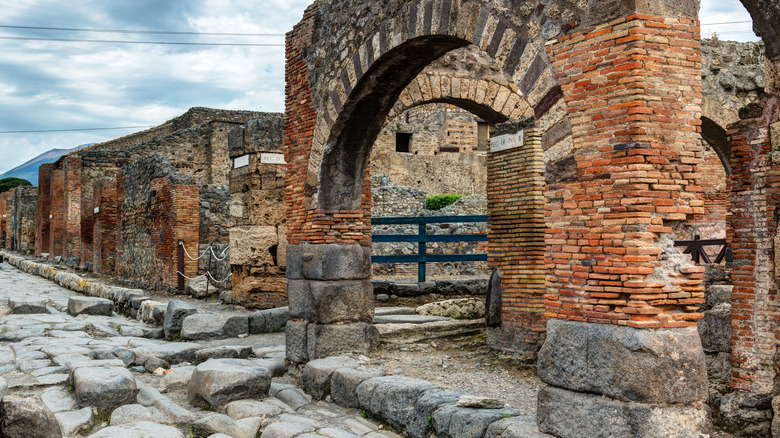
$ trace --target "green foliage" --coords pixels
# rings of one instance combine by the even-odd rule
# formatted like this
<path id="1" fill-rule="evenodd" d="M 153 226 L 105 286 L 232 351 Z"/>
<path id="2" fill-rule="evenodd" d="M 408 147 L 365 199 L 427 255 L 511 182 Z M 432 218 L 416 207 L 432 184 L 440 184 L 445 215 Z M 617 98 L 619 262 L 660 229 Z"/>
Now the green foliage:
<path id="1" fill-rule="evenodd" d="M 464 196 L 463 194 L 453 193 L 443 194 L 429 196 L 426 197 L 426 208 L 429 210 L 439 210 L 452 204 Z"/>
<path id="2" fill-rule="evenodd" d="M 33 186 L 30 182 L 24 179 L 12 177 L 0 179 L 0 193 L 6 192 L 16 187 L 21 186 Z"/>

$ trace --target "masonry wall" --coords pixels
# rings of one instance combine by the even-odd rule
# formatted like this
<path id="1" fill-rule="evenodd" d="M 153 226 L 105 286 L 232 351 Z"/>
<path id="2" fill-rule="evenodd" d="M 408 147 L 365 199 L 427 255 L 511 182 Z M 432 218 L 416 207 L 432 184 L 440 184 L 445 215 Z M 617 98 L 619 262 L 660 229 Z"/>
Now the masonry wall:
<path id="1" fill-rule="evenodd" d="M 237 128 L 230 132 L 230 157 L 233 161 L 230 172 L 230 216 L 233 224 L 230 230 L 230 262 L 233 300 L 248 307 L 267 308 L 286 305 L 286 248 L 287 244 L 284 193 L 287 171 L 283 163 L 269 161 L 268 154 L 277 157 L 282 153 L 282 139 L 284 128 L 284 119 L 282 114 L 267 114 L 248 120 L 246 126 Z"/>
<path id="2" fill-rule="evenodd" d="M 188 176 L 180 174 L 163 155 L 152 155 L 123 167 L 117 182 L 118 189 L 117 198 L 121 200 L 121 212 L 119 216 L 119 233 L 117 237 L 117 249 L 116 272 L 122 279 L 147 284 L 175 288 L 178 282 L 176 274 L 179 240 L 183 240 L 187 251 L 194 259 L 198 254 L 198 188 Z M 185 258 L 185 276 L 194 277 L 197 273 L 197 262 Z"/>
<path id="3" fill-rule="evenodd" d="M 4 248 L 11 244 L 8 238 L 7 223 L 8 213 L 9 215 L 8 202 L 9 198 L 11 198 L 12 194 L 9 190 L 9 192 L 0 193 L 0 234 L 2 234 L 2 243 Z"/>
<path id="4" fill-rule="evenodd" d="M 26 254 L 33 254 L 35 250 L 37 213 L 36 204 L 37 203 L 38 191 L 36 187 L 22 186 L 14 189 L 12 218 L 11 222 L 14 239 L 14 245 L 13 250 Z"/>
<path id="5" fill-rule="evenodd" d="M 38 185 L 38 199 L 36 207 L 37 212 L 36 245 L 35 253 L 37 257 L 43 254 L 48 254 L 50 250 L 50 222 L 49 213 L 51 210 L 51 195 L 52 173 L 55 166 L 51 163 L 47 163 L 40 166 L 38 174 L 39 178 Z"/>
<path id="6" fill-rule="evenodd" d="M 118 222 L 120 209 L 116 180 L 106 180 L 95 184 L 93 192 L 95 210 L 93 210 L 94 223 L 93 228 L 93 271 L 97 273 L 108 274 L 115 272 L 117 253 Z"/>

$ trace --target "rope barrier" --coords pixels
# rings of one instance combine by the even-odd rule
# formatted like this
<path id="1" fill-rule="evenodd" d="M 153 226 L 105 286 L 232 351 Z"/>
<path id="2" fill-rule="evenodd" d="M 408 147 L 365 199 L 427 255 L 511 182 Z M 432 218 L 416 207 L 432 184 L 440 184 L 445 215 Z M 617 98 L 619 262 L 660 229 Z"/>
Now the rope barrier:
<path id="1" fill-rule="evenodd" d="M 212 276 L 210 272 L 207 271 L 206 273 L 193 277 L 189 277 L 177 270 L 176 274 L 180 275 L 185 278 L 189 280 L 193 280 L 198 279 L 202 277 L 208 276 L 213 282 L 218 283 L 225 283 L 232 277 L 232 273 L 228 274 L 223 280 L 217 280 Z"/>
<path id="2" fill-rule="evenodd" d="M 209 245 L 209 246 L 201 255 L 194 259 L 188 252 L 183 242 L 179 242 L 179 244 L 183 249 L 185 254 L 189 259 L 194 261 L 199 260 L 206 256 L 210 252 L 213 257 L 218 261 L 224 261 L 227 257 L 227 253 L 231 247 L 229 245 L 222 250 L 219 257 L 214 251 L 213 246 Z"/>

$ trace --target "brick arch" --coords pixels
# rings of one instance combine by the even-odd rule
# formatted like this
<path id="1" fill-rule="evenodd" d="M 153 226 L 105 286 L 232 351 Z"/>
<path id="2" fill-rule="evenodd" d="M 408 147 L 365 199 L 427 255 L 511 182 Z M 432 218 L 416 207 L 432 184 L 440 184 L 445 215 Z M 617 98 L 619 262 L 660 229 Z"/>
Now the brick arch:
<path id="1" fill-rule="evenodd" d="M 731 146 L 729 142 L 726 130 L 714 121 L 707 117 L 702 116 L 701 134 L 703 139 L 709 144 L 718 156 L 726 172 L 727 176 L 731 175 Z"/>
<path id="2" fill-rule="evenodd" d="M 368 154 L 385 118 L 405 88 L 411 84 L 423 68 L 449 51 L 472 44 L 490 56 L 500 71 L 517 84 L 518 91 L 534 106 L 548 96 L 556 84 L 542 44 L 529 42 L 527 25 L 519 17 L 505 16 L 487 1 L 462 2 L 461 1 L 392 2 L 397 7 L 384 20 L 365 32 L 360 44 L 355 44 L 331 70 L 338 73 L 327 72 L 322 75 L 327 84 L 315 99 L 324 115 L 317 123 L 308 167 L 307 192 L 314 194 L 314 203 L 318 208 L 328 210 L 357 209 L 360 204 L 363 175 Z"/>

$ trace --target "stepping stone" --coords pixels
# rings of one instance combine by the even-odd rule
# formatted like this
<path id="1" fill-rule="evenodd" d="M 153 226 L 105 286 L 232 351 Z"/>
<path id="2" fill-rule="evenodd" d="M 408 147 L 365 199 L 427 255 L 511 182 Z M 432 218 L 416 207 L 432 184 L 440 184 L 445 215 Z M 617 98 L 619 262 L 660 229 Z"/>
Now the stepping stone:
<path id="1" fill-rule="evenodd" d="M 415 315 L 416 313 L 414 308 L 404 307 L 376 307 L 374 311 L 375 316 L 400 315 Z"/>
<path id="2" fill-rule="evenodd" d="M 280 421 L 271 424 L 264 428 L 262 433 L 261 438 L 292 438 L 302 434 L 314 432 L 317 428 L 309 424 Z"/>
<path id="3" fill-rule="evenodd" d="M 145 406 L 138 404 L 129 404 L 117 407 L 111 414 L 110 420 L 110 424 L 115 426 L 133 423 L 141 421 L 147 422 L 151 422 L 155 421 L 154 415 Z"/>
<path id="4" fill-rule="evenodd" d="M 10 298 L 8 304 L 11 309 L 11 314 L 45 314 L 49 313 L 47 309 L 48 301 L 44 300 L 29 298 Z"/>
<path id="5" fill-rule="evenodd" d="M 508 408 L 498 409 L 479 409 L 460 407 L 450 404 L 441 406 L 433 412 L 431 423 L 437 435 L 442 436 L 456 436 L 466 438 L 480 438 L 484 437 L 488 427 L 493 422 L 518 415 L 517 411 Z"/>
<path id="6" fill-rule="evenodd" d="M 285 358 L 283 355 L 275 358 L 253 359 L 253 362 L 262 367 L 267 369 L 271 372 L 274 377 L 280 377 L 287 373 L 288 368 L 285 362 Z"/>
<path id="7" fill-rule="evenodd" d="M 356 391 L 360 405 L 373 416 L 383 419 L 394 428 L 402 430 L 414 419 L 414 405 L 417 400 L 425 391 L 437 388 L 437 386 L 424 380 L 397 376 L 386 376 L 369 379 L 360 384 Z"/>
<path id="8" fill-rule="evenodd" d="M 259 399 L 267 396 L 271 381 L 271 373 L 266 369 L 258 366 L 249 360 L 235 359 L 210 359 L 196 367 L 188 385 L 188 401 L 195 406 L 220 408 L 233 401 L 244 399 Z"/>
<path id="9" fill-rule="evenodd" d="M 172 300 L 168 303 L 163 324 L 164 333 L 166 339 L 173 339 L 181 335 L 183 320 L 188 316 L 197 313 L 196 309 L 185 302 L 181 300 Z"/>
<path id="10" fill-rule="evenodd" d="M 133 350 L 136 355 L 135 363 L 142 364 L 150 357 L 157 357 L 164 360 L 170 364 L 174 364 L 184 362 L 194 362 L 196 351 L 203 348 L 200 344 L 194 343 L 178 343 L 171 342 L 167 343 L 141 346 Z"/>
<path id="11" fill-rule="evenodd" d="M 77 411 L 70 411 L 55 413 L 54 415 L 60 426 L 61 431 L 65 437 L 70 437 L 75 435 L 82 431 L 91 428 L 94 424 L 93 413 L 91 408 L 87 407 Z"/>
<path id="12" fill-rule="evenodd" d="M 360 408 L 356 391 L 359 384 L 371 378 L 385 376 L 384 370 L 380 368 L 358 367 L 356 368 L 342 368 L 334 371 L 331 378 L 331 396 L 334 402 L 343 407 Z"/>
<path id="13" fill-rule="evenodd" d="M 11 395 L 7 395 L 0 400 L 0 405 L 2 432 L 4 438 L 62 438 L 60 427 L 53 413 L 40 399 L 31 397 L 27 398 Z"/>
<path id="14" fill-rule="evenodd" d="M 74 397 L 70 394 L 60 389 L 52 389 L 46 391 L 41 394 L 41 400 L 53 413 L 76 410 L 78 406 Z"/>
<path id="15" fill-rule="evenodd" d="M 184 438 L 184 436 L 177 428 L 146 421 L 142 421 L 118 426 L 111 426 L 101 430 L 94 434 L 90 435 L 90 438 Z"/>
<path id="16" fill-rule="evenodd" d="M 255 312 L 249 315 L 249 332 L 252 334 L 256 334 L 281 332 L 285 329 L 287 322 L 291 319 L 289 309 L 288 307 L 281 307 L 279 308 L 271 309 Z"/>
<path id="17" fill-rule="evenodd" d="M 173 368 L 159 381 L 158 387 L 161 392 L 165 392 L 171 388 L 183 386 L 187 386 L 190 379 L 195 368 L 194 366 L 184 366 Z"/>
<path id="18" fill-rule="evenodd" d="M 229 403 L 226 407 L 226 414 L 235 420 L 252 417 L 270 417 L 278 415 L 283 412 L 281 408 L 273 404 L 257 400 L 240 400 Z"/>
<path id="19" fill-rule="evenodd" d="M 136 382 L 129 370 L 123 367 L 105 366 L 96 366 L 94 367 L 81 367 L 73 371 L 72 377 L 75 395 L 80 406 L 91 406 L 101 410 L 108 411 L 121 405 L 129 403 L 135 398 L 137 391 Z"/>
<path id="20" fill-rule="evenodd" d="M 77 316 L 82 314 L 91 315 L 96 315 L 111 316 L 113 302 L 108 299 L 94 297 L 80 296 L 71 296 L 68 301 L 68 313 L 72 316 Z"/>
<path id="21" fill-rule="evenodd" d="M 441 321 L 452 321 L 451 318 L 435 316 L 421 315 L 387 315 L 383 316 L 375 316 L 373 322 L 375 324 L 420 324 Z"/>
<path id="22" fill-rule="evenodd" d="M 231 358 L 244 359 L 248 357 L 252 352 L 252 348 L 249 346 L 220 346 L 218 347 L 208 348 L 200 350 L 195 353 L 195 363 L 199 364 L 209 359 Z"/>
<path id="23" fill-rule="evenodd" d="M 317 399 L 323 399 L 331 393 L 331 377 L 334 371 L 343 368 L 354 368 L 360 365 L 358 361 L 350 357 L 344 356 L 336 356 L 311 361 L 307 363 L 303 370 L 302 379 L 303 389 Z"/>
<path id="24" fill-rule="evenodd" d="M 204 313 L 202 314 L 194 314 L 187 317 L 183 320 L 181 335 L 182 339 L 187 340 L 217 339 L 234 338 L 241 334 L 249 334 L 249 328 L 247 316 L 235 315 L 229 315 L 210 313 Z"/>
<path id="25" fill-rule="evenodd" d="M 256 417 L 252 418 L 247 418 L 239 420 L 235 420 L 224 414 L 214 414 L 195 421 L 192 425 L 195 436 L 208 436 L 217 433 L 221 433 L 234 438 L 255 438 L 261 426 L 261 419 Z"/>

